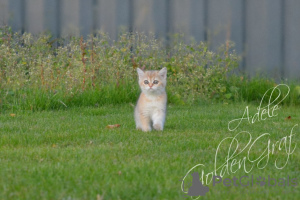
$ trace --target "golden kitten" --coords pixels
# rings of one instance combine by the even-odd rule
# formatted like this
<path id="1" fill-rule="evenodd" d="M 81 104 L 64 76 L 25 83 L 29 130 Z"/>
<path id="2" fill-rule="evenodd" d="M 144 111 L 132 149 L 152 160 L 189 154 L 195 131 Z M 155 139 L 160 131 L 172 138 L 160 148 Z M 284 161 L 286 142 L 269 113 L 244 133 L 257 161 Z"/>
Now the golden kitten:
<path id="1" fill-rule="evenodd" d="M 165 121 L 166 113 L 167 95 L 165 89 L 167 81 L 166 79 L 167 75 L 167 71 L 166 66 L 159 71 L 145 71 L 145 72 L 138 68 L 137 69 L 138 74 L 139 78 L 139 85 L 141 89 L 141 93 L 135 108 L 134 117 L 135 115 L 136 128 L 143 131 L 151 131 L 152 127 L 156 130 L 163 130 L 164 125 Z"/>

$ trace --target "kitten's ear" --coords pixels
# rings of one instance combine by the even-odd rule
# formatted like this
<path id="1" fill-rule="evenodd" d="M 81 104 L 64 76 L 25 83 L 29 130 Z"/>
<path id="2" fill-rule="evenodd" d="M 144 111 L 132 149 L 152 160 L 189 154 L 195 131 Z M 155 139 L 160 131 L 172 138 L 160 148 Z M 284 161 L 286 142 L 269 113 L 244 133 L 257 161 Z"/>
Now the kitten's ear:
<path id="1" fill-rule="evenodd" d="M 163 68 L 159 71 L 159 75 L 163 77 L 164 78 L 166 78 L 167 74 L 167 68 L 165 67 Z"/>
<path id="2" fill-rule="evenodd" d="M 144 71 L 139 68 L 137 68 L 137 71 L 140 79 L 144 74 Z"/>

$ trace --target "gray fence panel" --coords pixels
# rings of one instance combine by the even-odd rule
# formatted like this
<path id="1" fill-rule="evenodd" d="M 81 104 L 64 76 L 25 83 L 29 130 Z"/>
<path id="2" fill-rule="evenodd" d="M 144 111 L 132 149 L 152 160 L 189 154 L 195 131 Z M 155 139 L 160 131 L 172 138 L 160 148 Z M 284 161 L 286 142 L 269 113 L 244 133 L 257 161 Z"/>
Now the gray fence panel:
<path id="1" fill-rule="evenodd" d="M 244 1 L 236 0 L 230 0 L 230 14 L 231 12 L 230 18 L 231 16 L 230 32 L 229 36 L 230 40 L 234 41 L 236 46 L 235 45 L 235 50 L 241 54 L 243 53 L 244 49 L 244 33 L 245 29 L 244 18 L 244 14 L 245 14 L 243 9 L 244 3 Z"/>
<path id="2" fill-rule="evenodd" d="M 53 36 L 54 37 L 60 37 L 60 8 L 58 0 L 44 0 L 44 9 L 43 9 L 45 17 L 44 18 L 44 26 L 45 30 L 51 32 L 51 33 Z"/>
<path id="3" fill-rule="evenodd" d="M 300 78 L 300 1 L 298 0 L 287 0 L 289 1 L 285 1 L 285 23 L 285 48 L 284 46 L 285 52 L 284 57 L 285 63 L 284 76 L 287 77 L 296 78 Z"/>
<path id="4" fill-rule="evenodd" d="M 13 31 L 24 31 L 24 20 L 23 22 L 24 17 L 24 15 L 23 17 L 25 11 L 24 10 L 22 0 L 10 0 L 9 3 L 9 11 L 10 9 L 9 16 L 9 23 L 11 26 Z"/>
<path id="5" fill-rule="evenodd" d="M 109 34 L 109 35 L 112 39 L 116 39 L 117 35 L 116 11 L 117 5 L 117 1 L 115 0 L 105 1 L 107 0 L 101 0 L 98 5 L 99 6 L 98 19 L 97 17 L 98 23 L 98 27 L 100 27 L 100 30 L 105 32 Z"/>
<path id="6" fill-rule="evenodd" d="M 246 20 L 246 68 L 248 72 L 253 75 L 258 72 L 261 72 L 273 77 L 278 78 L 280 77 L 281 53 L 281 7 L 280 0 L 254 0 L 250 1 L 247 1 Z"/>
<path id="7" fill-rule="evenodd" d="M 129 23 L 130 13 L 130 5 L 129 1 L 131 0 L 117 0 L 116 17 L 116 26 L 118 30 L 116 31 L 123 31 L 128 30 L 130 22 Z"/>
<path id="8" fill-rule="evenodd" d="M 167 12 L 166 10 L 168 9 L 166 0 L 153 0 L 152 8 L 153 12 L 153 19 L 155 32 L 159 38 L 165 38 L 167 33 Z"/>
<path id="9" fill-rule="evenodd" d="M 79 13 L 80 9 L 79 10 L 80 5 L 79 2 L 81 0 L 61 0 L 61 34 L 63 37 L 68 36 L 79 36 L 80 34 L 80 26 L 79 21 L 80 23 L 80 17 Z"/>
<path id="10" fill-rule="evenodd" d="M 153 1 L 145 0 L 134 0 L 134 7 L 139 9 L 134 9 L 134 26 L 136 31 L 141 32 L 149 33 L 150 32 L 154 32 L 155 30 L 155 24 L 153 15 L 154 13 L 152 7 L 153 9 Z"/>
<path id="11" fill-rule="evenodd" d="M 80 33 L 81 35 L 86 36 L 92 33 L 93 33 L 93 14 L 94 10 L 93 6 L 93 0 L 80 0 L 79 4 L 80 26 Z"/>
<path id="12" fill-rule="evenodd" d="M 134 0 L 134 31 L 143 32 L 147 34 L 148 33 L 155 33 L 159 37 L 165 37 L 166 35 L 166 26 L 167 28 L 166 19 L 166 9 L 167 9 L 165 0 L 155 0 L 151 1 L 147 0 Z"/>
<path id="13" fill-rule="evenodd" d="M 8 25 L 9 15 L 9 0 L 4 0 L 0 1 L 0 24 L 1 26 L 6 25 Z"/>
<path id="14" fill-rule="evenodd" d="M 38 34 L 44 31 L 44 1 L 42 0 L 26 0 L 25 9 L 26 9 L 25 16 L 25 31 L 34 34 Z"/>
<path id="15" fill-rule="evenodd" d="M 205 0 L 191 0 L 190 3 L 190 33 L 193 38 L 197 41 L 203 41 L 206 39 L 205 36 L 206 29 L 205 15 L 206 11 L 205 10 Z"/>
<path id="16" fill-rule="evenodd" d="M 236 49 L 239 53 L 243 53 L 243 20 L 242 5 L 242 1 L 238 0 L 225 0 L 221 1 L 217 0 L 208 0 L 208 40 L 212 49 L 215 50 L 226 41 L 229 40 L 236 42 Z"/>
<path id="17" fill-rule="evenodd" d="M 174 0 L 172 1 L 171 2 L 171 12 L 172 14 L 171 19 L 172 17 L 171 24 L 171 31 L 177 33 L 183 33 L 184 35 L 185 40 L 188 41 L 190 34 L 190 10 L 191 0 L 184 0 L 186 1 L 178 0 Z"/>

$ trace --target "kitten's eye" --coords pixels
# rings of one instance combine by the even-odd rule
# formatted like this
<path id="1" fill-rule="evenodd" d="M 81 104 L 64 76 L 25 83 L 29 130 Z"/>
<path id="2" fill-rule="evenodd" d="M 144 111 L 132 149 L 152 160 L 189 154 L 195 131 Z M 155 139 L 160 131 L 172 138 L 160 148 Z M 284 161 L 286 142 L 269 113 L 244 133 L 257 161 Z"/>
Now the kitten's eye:
<path id="1" fill-rule="evenodd" d="M 156 80 L 155 81 L 154 79 L 153 84 L 158 84 L 160 82 Z"/>
<path id="2" fill-rule="evenodd" d="M 148 85 L 146 84 L 149 84 L 149 82 L 150 81 L 146 80 L 145 79 L 144 84 Z"/>

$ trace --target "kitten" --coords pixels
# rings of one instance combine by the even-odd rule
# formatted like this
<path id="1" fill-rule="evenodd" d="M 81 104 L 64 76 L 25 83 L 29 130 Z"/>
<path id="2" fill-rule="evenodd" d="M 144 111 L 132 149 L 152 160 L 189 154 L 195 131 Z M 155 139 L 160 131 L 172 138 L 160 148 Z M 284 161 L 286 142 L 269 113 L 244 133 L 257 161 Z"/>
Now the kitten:
<path id="1" fill-rule="evenodd" d="M 134 114 L 136 124 L 136 128 L 143 131 L 151 131 L 152 127 L 156 130 L 161 130 L 162 132 L 164 126 L 166 114 L 166 110 L 167 96 L 165 89 L 167 81 L 166 79 L 167 75 L 167 71 L 166 66 L 159 71 L 145 71 L 145 72 L 138 68 L 137 69 L 138 74 L 139 78 L 139 85 L 141 89 L 141 93 L 136 106 Z"/>

